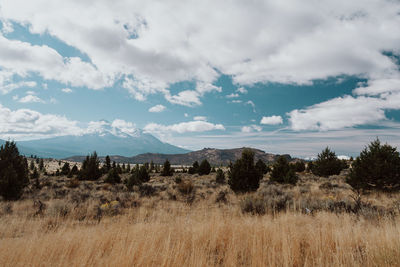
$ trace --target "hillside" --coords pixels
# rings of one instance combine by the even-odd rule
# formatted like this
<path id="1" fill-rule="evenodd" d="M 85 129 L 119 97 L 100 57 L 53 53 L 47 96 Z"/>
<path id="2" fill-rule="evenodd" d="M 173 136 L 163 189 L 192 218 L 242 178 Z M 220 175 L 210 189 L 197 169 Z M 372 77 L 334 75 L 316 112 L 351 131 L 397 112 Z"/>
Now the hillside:
<path id="1" fill-rule="evenodd" d="M 226 149 L 204 148 L 205 149 L 182 154 L 172 154 L 150 153 L 141 154 L 132 157 L 114 156 L 110 156 L 112 161 L 123 163 L 130 163 L 139 164 L 153 161 L 156 164 L 163 164 L 167 158 L 173 165 L 191 165 L 195 161 L 201 162 L 202 160 L 206 159 L 213 165 L 226 165 L 241 157 L 242 152 L 244 148 Z M 261 159 L 265 162 L 273 162 L 279 155 L 268 153 L 258 149 L 252 149 L 255 154 L 255 160 Z M 83 160 L 85 156 L 76 156 L 67 158 L 66 160 L 79 162 Z M 290 155 L 285 154 L 285 158 L 291 159 Z M 104 156 L 99 159 L 103 160 Z"/>

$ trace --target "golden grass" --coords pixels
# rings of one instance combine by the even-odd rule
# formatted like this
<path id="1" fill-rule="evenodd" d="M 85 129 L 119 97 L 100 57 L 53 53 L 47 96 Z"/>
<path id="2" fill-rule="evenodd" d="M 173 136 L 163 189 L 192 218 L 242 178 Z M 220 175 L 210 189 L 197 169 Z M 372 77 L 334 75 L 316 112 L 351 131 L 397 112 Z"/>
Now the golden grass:
<path id="1" fill-rule="evenodd" d="M 28 204 L 22 201 L 15 205 L 13 214 L 0 217 L 0 266 L 213 266 L 217 265 L 226 266 L 400 266 L 400 217 L 368 221 L 349 214 L 336 215 L 331 213 L 321 212 L 313 216 L 292 212 L 282 213 L 278 215 L 252 216 L 242 214 L 237 205 L 221 205 L 213 204 L 209 201 L 202 201 L 190 206 L 181 202 L 167 201 L 156 201 L 150 198 L 145 200 L 141 207 L 127 209 L 124 214 L 113 217 L 106 217 L 99 222 L 89 219 L 80 221 L 55 215 L 36 217 L 20 213 Z"/>

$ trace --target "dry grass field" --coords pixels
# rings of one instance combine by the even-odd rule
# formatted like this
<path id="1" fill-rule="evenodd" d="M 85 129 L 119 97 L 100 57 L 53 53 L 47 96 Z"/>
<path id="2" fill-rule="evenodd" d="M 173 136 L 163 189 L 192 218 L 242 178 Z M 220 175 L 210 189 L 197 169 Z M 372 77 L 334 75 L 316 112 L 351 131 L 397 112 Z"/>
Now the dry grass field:
<path id="1" fill-rule="evenodd" d="M 306 173 L 300 174 L 300 180 L 296 186 L 271 184 L 266 174 L 257 192 L 241 195 L 234 194 L 227 185 L 215 184 L 215 173 L 205 176 L 176 174 L 172 177 L 161 177 L 155 174 L 144 188 L 134 188 L 134 192 L 128 192 L 123 184 L 111 185 L 98 181 L 78 181 L 62 176 L 44 176 L 40 177 L 41 189 L 27 188 L 22 200 L 14 202 L 0 202 L 0 266 L 6 266 L 400 266 L 400 195 L 377 193 L 363 196 L 361 205 L 357 205 L 350 187 L 344 183 L 344 174 L 323 179 Z"/>

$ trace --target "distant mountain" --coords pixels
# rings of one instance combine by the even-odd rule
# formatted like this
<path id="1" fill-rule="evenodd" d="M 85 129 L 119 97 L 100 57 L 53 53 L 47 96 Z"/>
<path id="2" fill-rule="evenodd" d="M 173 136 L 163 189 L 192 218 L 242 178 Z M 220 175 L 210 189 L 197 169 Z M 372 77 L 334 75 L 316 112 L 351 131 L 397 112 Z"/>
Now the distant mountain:
<path id="1" fill-rule="evenodd" d="M 170 154 L 150 153 L 140 154 L 136 156 L 132 157 L 111 156 L 111 160 L 121 163 L 128 163 L 139 164 L 153 161 L 156 164 L 163 164 L 167 158 L 172 165 L 191 165 L 195 161 L 201 162 L 202 160 L 206 159 L 213 165 L 226 165 L 232 162 L 241 157 L 242 152 L 244 148 L 228 149 L 224 149 L 204 148 L 204 149 L 187 153 L 181 154 Z M 261 159 L 265 162 L 272 162 L 276 160 L 279 155 L 267 153 L 261 150 L 256 149 L 252 149 L 255 154 L 255 160 Z M 84 158 L 84 156 L 80 156 L 78 157 L 72 157 L 65 159 L 67 160 L 81 162 Z M 292 159 L 290 155 L 284 154 L 285 157 L 290 160 Z"/>
<path id="2" fill-rule="evenodd" d="M 76 155 L 86 155 L 95 151 L 101 156 L 110 155 L 117 155 L 129 157 L 143 153 L 161 153 L 170 154 L 185 153 L 190 151 L 167 143 L 162 142 L 151 134 L 145 133 L 141 130 L 137 129 L 133 131 L 125 132 L 118 131 L 114 128 L 106 128 L 104 127 L 99 130 L 87 134 L 75 136 L 70 135 L 44 139 L 25 141 L 18 141 L 17 145 L 21 153 L 27 155 L 36 155 L 45 158 L 56 158 L 58 159 L 70 157 Z"/>

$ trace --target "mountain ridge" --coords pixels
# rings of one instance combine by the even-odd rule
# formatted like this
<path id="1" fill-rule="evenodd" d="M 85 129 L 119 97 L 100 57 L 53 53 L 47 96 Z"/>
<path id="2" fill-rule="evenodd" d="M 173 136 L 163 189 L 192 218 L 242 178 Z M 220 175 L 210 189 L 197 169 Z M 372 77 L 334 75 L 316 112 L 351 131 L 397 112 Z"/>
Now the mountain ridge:
<path id="1" fill-rule="evenodd" d="M 120 163 L 142 164 L 148 162 L 148 163 L 152 161 L 156 164 L 163 164 L 167 158 L 172 165 L 191 165 L 195 161 L 201 162 L 202 160 L 206 159 L 213 165 L 226 165 L 236 160 L 241 157 L 242 152 L 246 147 L 227 149 L 205 148 L 201 150 L 178 154 L 149 153 L 145 153 L 130 157 L 126 157 L 115 155 L 110 155 L 111 160 Z M 281 155 L 269 153 L 267 153 L 259 149 L 253 148 L 249 148 L 255 153 L 255 160 L 261 159 L 265 162 L 273 162 Z M 65 158 L 65 160 L 81 162 L 86 156 L 76 156 Z M 292 160 L 291 156 L 287 154 L 283 154 L 288 160 Z M 100 157 L 100 161 L 104 161 L 104 157 Z"/>

